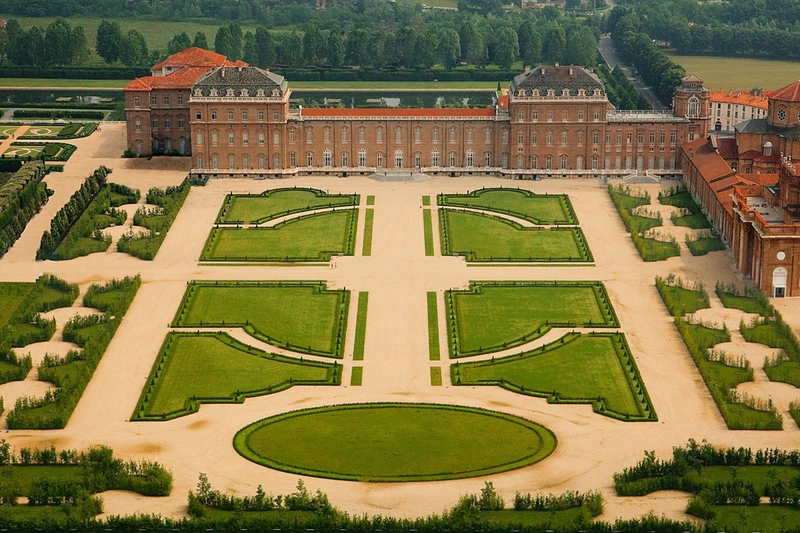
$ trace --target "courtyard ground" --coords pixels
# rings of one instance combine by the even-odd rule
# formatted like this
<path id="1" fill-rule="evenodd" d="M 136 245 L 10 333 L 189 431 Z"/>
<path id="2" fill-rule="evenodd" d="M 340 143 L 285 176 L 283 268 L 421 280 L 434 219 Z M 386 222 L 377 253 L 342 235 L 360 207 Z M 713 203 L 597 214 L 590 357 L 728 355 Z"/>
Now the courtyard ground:
<path id="1" fill-rule="evenodd" d="M 554 454 L 537 464 L 500 474 L 472 479 L 410 483 L 359 483 L 305 477 L 307 487 L 327 493 L 333 505 L 352 514 L 364 513 L 408 517 L 438 513 L 453 506 L 461 494 L 478 492 L 490 480 L 509 505 L 515 492 L 602 491 L 606 504 L 603 520 L 638 517 L 649 511 L 684 520 L 686 494 L 661 492 L 644 498 L 616 497 L 611 475 L 637 462 L 647 449 L 664 458 L 691 438 L 722 446 L 800 448 L 800 429 L 786 416 L 783 431 L 728 431 L 654 286 L 654 277 L 674 274 L 712 289 L 716 281 L 741 283 L 726 251 L 693 258 L 678 234 L 682 255 L 652 264 L 642 262 L 602 182 L 594 180 L 511 181 L 490 177 L 442 178 L 416 182 L 379 182 L 366 178 L 303 177 L 277 181 L 211 179 L 207 186 L 193 188 L 154 261 L 143 261 L 112 250 L 63 262 L 33 261 L 43 231 L 86 176 L 101 164 L 114 169 L 108 180 L 142 190 L 181 183 L 190 165 L 187 158 L 121 159 L 125 137 L 124 124 L 102 124 L 102 131 L 72 142 L 79 148 L 61 173 L 48 174 L 46 181 L 55 194 L 0 263 L 0 281 L 32 281 L 45 271 L 80 285 L 83 294 L 90 283 L 141 273 L 143 284 L 65 429 L 50 431 L 17 430 L 2 434 L 14 447 L 84 448 L 103 443 L 124 459 L 159 461 L 175 474 L 171 497 L 151 498 L 116 492 L 104 496 L 106 514 L 157 513 L 173 517 L 186 515 L 188 490 L 194 488 L 202 471 L 216 489 L 252 495 L 259 484 L 275 495 L 293 491 L 299 475 L 267 469 L 241 457 L 230 444 L 237 431 L 260 419 L 292 410 L 357 402 L 426 402 L 488 408 L 527 418 L 552 430 L 559 440 Z M 167 422 L 128 422 L 189 280 L 326 280 L 328 288 L 370 292 L 367 322 L 361 386 L 351 386 L 357 297 L 351 298 L 342 387 L 295 387 L 281 393 L 247 399 L 243 404 L 203 405 L 199 412 Z M 441 354 L 447 354 L 443 291 L 467 287 L 470 280 L 506 280 L 600 280 L 605 285 L 659 418 L 657 422 L 628 423 L 593 414 L 591 405 L 559 405 L 494 387 L 450 386 L 449 360 L 430 361 L 426 293 L 437 292 Z M 362 256 L 364 217 L 360 215 L 354 256 L 333 258 L 334 267 L 200 265 L 198 259 L 227 193 L 261 193 L 264 189 L 297 185 L 339 193 L 360 193 L 362 210 L 369 196 L 374 196 L 371 256 Z M 595 261 L 582 265 L 474 266 L 457 257 L 442 257 L 438 232 L 433 233 L 435 256 L 425 256 L 422 197 L 499 186 L 522 187 L 537 193 L 568 194 Z M 42 386 L 34 380 L 0 385 L 0 395 L 41 394 Z M 800 324 L 800 304 L 787 298 L 776 305 L 796 330 Z M 58 333 L 52 342 L 36 347 L 37 353 L 66 351 Z M 702 317 L 720 322 L 729 316 L 716 302 Z M 431 386 L 431 367 L 441 369 L 443 386 Z M 659 187 L 667 188 L 675 183 L 643 186 L 655 200 Z M 769 388 L 749 387 L 751 394 L 770 394 Z M 786 392 L 775 390 L 777 402 L 785 402 Z M 433 227 L 438 228 L 438 212 L 432 207 Z M 665 208 L 665 229 L 671 225 Z"/>

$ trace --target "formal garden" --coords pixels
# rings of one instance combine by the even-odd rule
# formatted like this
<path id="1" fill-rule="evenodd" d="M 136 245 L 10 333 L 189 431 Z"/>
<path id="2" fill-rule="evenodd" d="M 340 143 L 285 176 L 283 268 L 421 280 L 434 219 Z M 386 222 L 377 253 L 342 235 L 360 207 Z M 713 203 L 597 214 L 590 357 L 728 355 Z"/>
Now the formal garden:
<path id="1" fill-rule="evenodd" d="M 31 124 L 19 137 L 20 139 L 55 140 L 63 140 L 87 137 L 96 130 L 99 124 L 96 122 L 83 123 L 53 124 Z M 21 124 L 19 123 L 11 123 L 13 124 L 0 126 L 0 139 L 4 139 L 16 134 Z"/>
<path id="2" fill-rule="evenodd" d="M 621 333 L 569 333 L 558 340 L 535 349 L 514 355 L 467 363 L 457 362 L 451 366 L 451 378 L 454 385 L 481 385 L 500 386 L 512 392 L 547 398 L 548 403 L 590 403 L 596 413 L 627 421 L 656 421 L 657 417 L 625 338 Z"/>
<path id="3" fill-rule="evenodd" d="M 680 250 L 676 239 L 669 235 L 652 234 L 649 230 L 661 226 L 663 222 L 659 213 L 652 213 L 645 208 L 652 202 L 649 193 L 636 191 L 625 185 L 620 184 L 616 186 L 608 184 L 608 192 L 633 242 L 643 261 L 649 262 L 666 260 L 670 257 L 679 256 Z"/>
<path id="4" fill-rule="evenodd" d="M 212 229 L 200 257 L 200 261 L 298 262 L 328 262 L 333 255 L 354 255 L 358 209 L 347 209 L 300 216 L 296 218 L 292 218 L 269 227 L 234 228 L 218 226 Z"/>
<path id="5" fill-rule="evenodd" d="M 274 219 L 306 211 L 338 207 L 357 207 L 361 197 L 357 194 L 330 194 L 317 189 L 295 187 L 272 189 L 256 195 L 246 194 L 231 194 L 226 197 L 217 218 L 217 224 L 262 224 Z"/>
<path id="6" fill-rule="evenodd" d="M 251 336 L 277 347 L 308 354 L 336 358 L 343 358 L 350 292 L 345 290 L 327 290 L 324 282 L 286 281 L 282 282 L 208 281 L 192 281 L 188 286 L 172 324 L 175 328 L 198 328 L 241 327 Z"/>
<path id="7" fill-rule="evenodd" d="M 297 474 L 357 481 L 424 481 L 473 477 L 506 471 L 538 462 L 552 453 L 556 446 L 556 436 L 544 427 L 518 417 L 482 409 L 430 404 L 381 403 L 377 404 L 348 404 L 289 412 L 258 421 L 239 431 L 234 438 L 234 447 L 245 458 L 268 467 Z"/>
<path id="8" fill-rule="evenodd" d="M 337 362 L 327 363 L 304 360 L 265 352 L 242 343 L 221 332 L 170 332 L 165 339 L 131 420 L 168 420 L 196 412 L 202 403 L 242 403 L 246 398 L 279 392 L 296 385 L 339 385 L 341 380 L 341 367 Z"/>
<path id="9" fill-rule="evenodd" d="M 140 207 L 133 216 L 133 225 L 146 228 L 148 232 L 136 234 L 132 232 L 121 236 L 117 244 L 117 250 L 145 260 L 154 260 L 157 253 L 178 213 L 190 191 L 191 185 L 186 181 L 179 186 L 162 189 L 158 188 L 151 188 L 146 195 L 146 203 L 154 207 Z"/>
<path id="10" fill-rule="evenodd" d="M 499 216 L 476 212 L 451 209 L 440 209 L 439 213 L 442 254 L 464 256 L 468 262 L 591 262 L 593 258 L 581 229 L 572 227 L 550 227 L 546 228 L 532 227 L 524 227 L 512 220 Z"/>
<path id="11" fill-rule="evenodd" d="M 45 142 L 36 143 L 35 142 L 13 142 L 11 145 L 0 157 L 7 158 L 29 160 L 39 159 L 49 161 L 67 161 L 75 151 L 77 149 L 75 145 L 65 143 Z"/>
<path id="12" fill-rule="evenodd" d="M 440 194 L 437 198 L 438 205 L 444 207 L 462 207 L 490 211 L 514 216 L 528 221 L 538 225 L 557 225 L 562 224 L 577 225 L 578 221 L 568 195 L 562 194 L 558 195 L 540 194 L 520 189 L 496 188 L 486 188 L 472 191 L 465 194 Z"/>
<path id="13" fill-rule="evenodd" d="M 470 290 L 450 290 L 445 293 L 448 339 L 450 356 L 455 358 L 486 354 L 516 347 L 531 342 L 547 333 L 552 327 L 571 328 L 581 327 L 596 328 L 619 328 L 619 323 L 605 288 L 601 282 L 582 281 L 485 281 L 470 283 Z"/>

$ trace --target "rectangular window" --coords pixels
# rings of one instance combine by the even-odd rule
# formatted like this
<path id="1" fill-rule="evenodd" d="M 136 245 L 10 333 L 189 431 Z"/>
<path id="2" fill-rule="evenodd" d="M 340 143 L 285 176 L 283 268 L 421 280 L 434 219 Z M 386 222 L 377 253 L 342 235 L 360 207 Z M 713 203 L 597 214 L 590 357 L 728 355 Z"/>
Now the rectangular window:
<path id="1" fill-rule="evenodd" d="M 212 121 L 216 121 L 217 119 L 217 112 L 216 110 L 212 110 L 211 113 L 211 119 Z"/>
<path id="2" fill-rule="evenodd" d="M 538 133 L 534 132 L 533 134 L 532 132 L 531 142 L 534 146 L 538 144 Z"/>
<path id="3" fill-rule="evenodd" d="M 249 136 L 248 132 L 243 132 L 242 137 L 242 144 L 245 146 L 247 146 L 249 142 Z"/>
<path id="4" fill-rule="evenodd" d="M 217 146 L 218 142 L 218 136 L 217 132 L 212 132 L 211 137 L 211 141 L 213 146 Z"/>
<path id="5" fill-rule="evenodd" d="M 153 129 L 157 129 L 158 127 L 158 119 L 157 117 L 153 117 L 152 120 L 152 127 Z"/>
<path id="6" fill-rule="evenodd" d="M 420 129 L 416 129 L 414 133 L 415 136 L 414 139 L 415 144 L 420 144 L 421 142 L 421 131 Z"/>
<path id="7" fill-rule="evenodd" d="M 229 137 L 228 141 L 231 146 L 234 144 L 234 134 L 233 132 L 229 132 Z"/>
<path id="8" fill-rule="evenodd" d="M 228 114 L 228 119 L 229 121 L 233 121 L 234 119 L 234 114 L 232 110 L 229 110 L 227 114 Z"/>
<path id="9" fill-rule="evenodd" d="M 138 108 L 140 105 L 140 99 L 139 97 L 135 97 L 134 100 L 134 107 Z"/>
<path id="10" fill-rule="evenodd" d="M 655 142 L 655 133 L 653 132 L 652 131 L 649 135 L 649 142 L 652 144 L 656 143 Z"/>
<path id="11" fill-rule="evenodd" d="M 434 129 L 432 133 L 432 140 L 434 143 L 438 143 L 438 139 L 439 135 L 438 129 Z"/>
<path id="12" fill-rule="evenodd" d="M 519 112 L 518 115 L 518 122 L 523 122 L 524 120 L 524 114 L 523 112 Z"/>
<path id="13" fill-rule="evenodd" d="M 152 96 L 151 99 L 151 106 L 157 105 L 157 98 L 156 96 Z"/>
<path id="14" fill-rule="evenodd" d="M 307 129 L 309 130 L 306 130 L 306 143 L 310 144 L 311 143 L 313 142 L 313 134 L 311 129 Z"/>
<path id="15" fill-rule="evenodd" d="M 644 142 L 644 133 L 642 132 L 638 132 L 638 137 L 637 135 L 638 143 L 640 143 L 640 144 Z"/>
<path id="16" fill-rule="evenodd" d="M 170 129 L 171 125 L 171 117 L 167 116 L 164 120 L 165 129 Z"/>
<path id="17" fill-rule="evenodd" d="M 279 119 L 279 112 L 277 111 L 273 111 L 273 121 L 278 121 Z"/>
<path id="18" fill-rule="evenodd" d="M 263 131 L 260 131 L 258 135 L 258 142 L 259 146 L 263 146 L 265 142 L 265 135 Z"/>
<path id="19" fill-rule="evenodd" d="M 382 143 L 382 130 L 380 129 L 379 128 L 376 132 L 376 142 L 378 143 Z"/>
<path id="20" fill-rule="evenodd" d="M 248 119 L 248 112 L 246 111 L 242 111 L 242 121 L 247 121 Z"/>
<path id="21" fill-rule="evenodd" d="M 197 166 L 199 169 L 203 169 L 203 157 L 202 155 L 198 155 L 197 158 Z"/>
<path id="22" fill-rule="evenodd" d="M 202 138 L 203 140 L 203 136 L 202 132 L 197 132 L 196 138 L 197 140 L 197 145 L 202 145 L 203 143 Z"/>
<path id="23" fill-rule="evenodd" d="M 273 134 L 273 144 L 275 145 L 279 145 L 280 143 L 280 133 L 276 131 Z"/>
<path id="24" fill-rule="evenodd" d="M 485 129 L 485 143 L 491 143 L 491 130 L 487 129 L 486 131 Z"/>
<path id="25" fill-rule="evenodd" d="M 165 105 L 169 105 L 170 101 L 170 100 L 169 96 L 164 96 L 163 100 L 164 104 Z"/>
<path id="26" fill-rule="evenodd" d="M 456 142 L 456 132 L 455 130 L 451 130 L 450 133 L 450 142 L 451 144 L 455 144 Z"/>
<path id="27" fill-rule="evenodd" d="M 326 143 L 330 143 L 330 131 L 329 129 L 325 129 L 324 132 L 324 142 Z"/>
<path id="28" fill-rule="evenodd" d="M 467 143 L 469 143 L 469 144 L 473 143 L 473 130 L 468 130 L 467 133 Z"/>
<path id="29" fill-rule="evenodd" d="M 183 96 L 177 96 L 177 104 L 179 105 L 183 105 Z"/>
<path id="30" fill-rule="evenodd" d="M 396 131 L 396 143 L 401 143 L 402 141 L 402 130 L 398 129 Z"/>
<path id="31" fill-rule="evenodd" d="M 599 133 L 595 132 L 594 134 L 593 132 L 593 144 L 599 144 Z"/>
<path id="32" fill-rule="evenodd" d="M 347 129 L 343 129 L 342 132 L 342 142 L 344 143 L 348 142 L 349 134 Z"/>
<path id="33" fill-rule="evenodd" d="M 136 120 L 135 123 L 135 131 L 140 131 L 141 129 L 141 122 L 140 120 Z"/>
<path id="34" fill-rule="evenodd" d="M 664 132 L 661 132 L 659 138 L 660 144 L 664 144 L 665 142 L 665 137 L 666 137 Z"/>
<path id="35" fill-rule="evenodd" d="M 295 167 L 296 165 L 296 154 L 293 152 L 291 152 L 290 155 L 290 167 Z"/>
<path id="36" fill-rule="evenodd" d="M 532 111 L 532 121 L 538 121 L 538 111 Z"/>
<path id="37" fill-rule="evenodd" d="M 583 111 L 579 111 L 578 114 L 578 119 L 579 121 L 583 121 L 584 119 L 584 113 Z"/>
<path id="38" fill-rule="evenodd" d="M 633 136 L 632 133 L 627 133 L 627 138 L 626 136 L 627 142 L 628 143 L 632 143 Z"/>
<path id="39" fill-rule="evenodd" d="M 185 127 L 185 123 L 183 115 L 178 118 L 178 126 L 181 130 L 182 129 Z"/>
<path id="40" fill-rule="evenodd" d="M 366 140 L 366 133 L 364 129 L 360 129 L 359 132 L 359 143 L 363 144 Z M 363 166 L 367 166 L 365 165 L 360 165 Z"/>
<path id="41" fill-rule="evenodd" d="M 567 121 L 568 119 L 568 112 L 565 110 L 563 110 L 562 113 L 562 121 Z"/>
<path id="42" fill-rule="evenodd" d="M 264 112 L 262 111 L 258 111 L 258 121 L 264 121 Z"/>

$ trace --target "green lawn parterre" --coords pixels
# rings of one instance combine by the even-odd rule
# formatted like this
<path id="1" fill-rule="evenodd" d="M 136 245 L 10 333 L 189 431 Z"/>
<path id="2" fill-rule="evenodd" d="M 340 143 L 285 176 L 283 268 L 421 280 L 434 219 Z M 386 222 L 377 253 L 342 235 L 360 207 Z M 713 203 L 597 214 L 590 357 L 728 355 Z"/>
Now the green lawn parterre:
<path id="1" fill-rule="evenodd" d="M 361 197 L 357 194 L 344 195 L 340 194 L 329 194 L 318 189 L 302 188 L 280 188 L 266 191 L 257 195 L 243 194 L 227 195 L 217 218 L 217 224 L 249 223 L 258 224 L 277 218 L 305 211 L 330 207 L 347 206 L 358 206 Z"/>
<path id="2" fill-rule="evenodd" d="M 279 223 L 272 227 L 240 229 L 220 227 L 212 229 L 200 258 L 201 261 L 262 261 L 267 262 L 328 261 L 334 255 L 353 255 L 358 214 L 357 208 L 301 216 Z"/>
<path id="3" fill-rule="evenodd" d="M 524 344 L 542 336 L 553 327 L 620 327 L 604 285 L 600 282 L 484 281 L 471 283 L 469 291 L 451 290 L 446 292 L 448 342 L 451 357 L 463 357 L 495 352 Z"/>
<path id="4" fill-rule="evenodd" d="M 372 249 L 373 224 L 374 220 L 374 209 L 370 208 L 365 210 L 365 219 L 364 234 L 362 248 L 362 256 L 370 256 Z"/>
<path id="5" fill-rule="evenodd" d="M 294 411 L 261 420 L 242 429 L 234 437 L 233 445 L 243 457 L 259 464 L 279 470 L 304 475 L 356 481 L 425 481 L 474 477 L 507 471 L 529 465 L 544 459 L 555 449 L 556 439 L 553 433 L 539 425 L 518 417 L 481 409 L 440 405 L 400 404 L 351 404 Z"/>
<path id="6" fill-rule="evenodd" d="M 327 290 L 324 282 L 305 281 L 259 282 L 193 281 L 189 285 L 173 321 L 173 327 L 241 327 L 254 337 L 279 347 L 302 353 L 339 358 L 343 356 L 349 299 L 349 290 Z"/>
<path id="7" fill-rule="evenodd" d="M 246 345 L 221 332 L 170 332 L 164 341 L 131 420 L 168 420 L 196 412 L 202 403 L 242 403 L 246 398 L 279 392 L 295 385 L 339 385 L 341 380 L 341 366 L 335 362 L 331 364 L 292 358 L 266 352 Z"/>
<path id="8" fill-rule="evenodd" d="M 657 418 L 624 335 L 619 333 L 599 333 L 587 334 L 571 333 L 550 344 L 524 353 L 486 361 L 467 363 L 456 363 L 451 366 L 451 379 L 454 385 L 489 385 L 500 386 L 514 392 L 547 398 L 549 403 L 591 403 L 595 412 L 623 420 L 642 421 L 653 421 Z"/>
<path id="9" fill-rule="evenodd" d="M 498 261 L 511 262 L 591 262 L 593 258 L 581 228 L 528 228 L 502 217 L 480 213 L 447 209 L 439 209 L 440 231 L 443 255 L 461 255 L 471 262 L 494 262 Z"/>
<path id="10" fill-rule="evenodd" d="M 364 353 L 366 334 L 368 303 L 369 292 L 358 292 L 357 314 L 356 327 L 354 343 L 353 360 L 364 360 Z"/>
<path id="11" fill-rule="evenodd" d="M 433 238 L 433 231 L 432 214 L 431 210 L 426 208 L 422 210 L 423 214 L 423 222 L 424 240 L 425 256 L 434 256 L 435 252 Z"/>
<path id="12" fill-rule="evenodd" d="M 438 315 L 437 292 L 427 292 L 427 306 L 428 328 L 429 354 L 430 360 L 440 360 L 439 330 L 438 323 Z"/>
<path id="13" fill-rule="evenodd" d="M 528 190 L 500 188 L 478 189 L 466 194 L 440 194 L 437 198 L 437 205 L 445 206 L 465 207 L 488 210 L 518 217 L 536 224 L 546 224 L 550 225 L 565 224 L 573 225 L 578 223 L 576 216 L 569 197 L 565 194 L 555 195 L 533 193 Z"/>

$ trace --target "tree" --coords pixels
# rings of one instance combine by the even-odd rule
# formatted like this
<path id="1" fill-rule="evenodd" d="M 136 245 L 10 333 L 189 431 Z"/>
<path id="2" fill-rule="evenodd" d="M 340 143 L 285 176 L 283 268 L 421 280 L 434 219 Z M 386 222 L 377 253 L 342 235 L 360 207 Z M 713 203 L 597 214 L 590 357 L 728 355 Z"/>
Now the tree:
<path id="1" fill-rule="evenodd" d="M 461 50 L 460 37 L 456 31 L 448 28 L 444 30 L 441 34 L 438 47 L 439 56 L 442 63 L 447 69 L 452 69 L 458 64 L 461 54 Z"/>
<path id="2" fill-rule="evenodd" d="M 345 45 L 343 33 L 340 28 L 334 27 L 331 31 L 330 35 L 328 39 L 327 54 L 328 63 L 334 68 L 339 68 L 344 63 L 345 51 Z"/>
<path id="3" fill-rule="evenodd" d="M 319 27 L 315 24 L 311 23 L 307 27 L 306 31 L 303 38 L 303 60 L 308 65 L 315 65 L 323 54 L 323 38 Z"/>
<path id="4" fill-rule="evenodd" d="M 130 30 L 123 41 L 120 53 L 120 60 L 127 66 L 135 66 L 144 65 L 148 59 L 149 53 L 145 38 L 137 30 Z"/>
<path id="5" fill-rule="evenodd" d="M 518 34 L 511 28 L 503 28 L 497 39 L 497 43 L 495 49 L 495 62 L 506 69 L 510 69 L 512 65 L 516 60 L 519 54 Z"/>
<path id="6" fill-rule="evenodd" d="M 230 44 L 230 54 L 229 59 L 236 60 L 242 59 L 243 55 L 243 33 L 241 28 L 237 22 L 234 22 L 229 25 L 230 37 L 231 35 Z"/>
<path id="7" fill-rule="evenodd" d="M 103 20 L 98 27 L 96 38 L 96 52 L 108 63 L 112 63 L 119 59 L 123 38 L 121 30 L 118 23 Z"/>
<path id="8" fill-rule="evenodd" d="M 436 40 L 434 30 L 429 29 L 423 33 L 419 34 L 416 42 L 415 53 L 415 64 L 420 64 L 426 68 L 430 68 L 436 63 Z"/>
<path id="9" fill-rule="evenodd" d="M 259 60 L 258 65 L 259 67 L 266 68 L 270 67 L 274 64 L 276 55 L 275 44 L 269 31 L 262 27 L 258 27 L 255 32 L 254 36 L 255 40 L 255 44 Z"/>
<path id="10" fill-rule="evenodd" d="M 556 62 L 563 62 L 565 48 L 566 46 L 566 37 L 564 28 L 558 25 L 549 34 L 547 42 L 547 50 L 545 57 L 551 61 Z"/>
<path id="11" fill-rule="evenodd" d="M 405 67 L 410 68 L 416 65 L 416 59 L 415 55 L 416 43 L 418 37 L 416 28 L 410 26 L 406 26 L 397 31 L 396 36 L 395 50 L 400 64 Z"/>
<path id="12" fill-rule="evenodd" d="M 214 51 L 222 55 L 232 59 L 231 36 L 230 28 L 226 26 L 221 26 L 218 30 L 215 38 Z"/>
<path id="13" fill-rule="evenodd" d="M 244 37 L 243 56 L 243 60 L 251 65 L 256 65 L 260 63 L 259 58 L 254 36 L 252 32 L 247 31 Z"/>
<path id="14" fill-rule="evenodd" d="M 290 67 L 295 68 L 301 65 L 303 56 L 303 39 L 294 30 L 281 44 L 279 54 L 282 62 L 286 64 Z"/>
<path id="15" fill-rule="evenodd" d="M 359 28 L 351 31 L 347 40 L 347 60 L 350 65 L 366 66 L 369 61 L 369 43 L 370 39 L 369 34 L 365 29 Z"/>
<path id="16" fill-rule="evenodd" d="M 168 54 L 171 55 L 182 51 L 192 46 L 191 40 L 186 32 L 182 32 L 175 35 L 168 43 Z"/>
<path id="17" fill-rule="evenodd" d="M 541 61 L 542 45 L 542 41 L 541 36 L 530 21 L 525 21 L 518 27 L 519 54 L 525 65 L 533 65 L 537 64 Z"/>
<path id="18" fill-rule="evenodd" d="M 462 25 L 460 35 L 462 54 L 462 58 L 468 63 L 480 66 L 484 66 L 488 60 L 488 56 L 487 49 L 483 35 L 480 30 L 472 19 L 467 19 Z"/>
<path id="19" fill-rule="evenodd" d="M 70 63 L 72 59 L 72 53 L 71 48 L 72 44 L 71 35 L 71 29 L 68 23 L 62 18 L 58 18 L 47 27 L 45 38 L 45 61 L 49 64 L 62 65 L 66 65 Z"/>
<path id="20" fill-rule="evenodd" d="M 198 31 L 194 37 L 193 46 L 204 49 L 208 49 L 209 47 L 208 42 L 206 36 L 204 32 Z"/>
<path id="21" fill-rule="evenodd" d="M 564 58 L 566 63 L 590 67 L 596 64 L 597 50 L 597 44 L 594 34 L 591 29 L 586 26 L 580 26 L 571 31 L 567 39 L 567 44 Z"/>
<path id="22" fill-rule="evenodd" d="M 86 35 L 83 26 L 76 26 L 71 33 L 71 44 L 70 48 L 72 53 L 71 64 L 80 65 L 84 63 L 88 58 L 89 53 Z"/>

